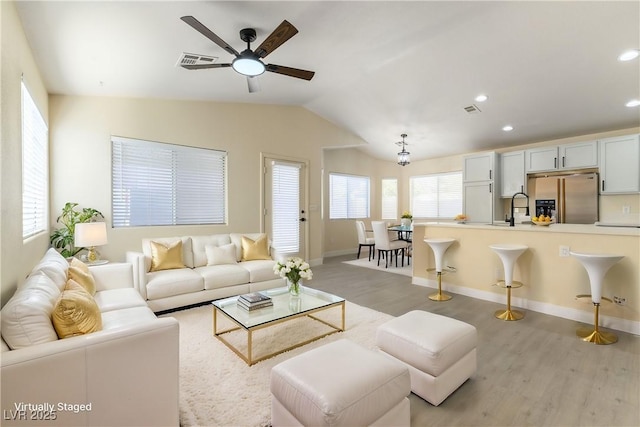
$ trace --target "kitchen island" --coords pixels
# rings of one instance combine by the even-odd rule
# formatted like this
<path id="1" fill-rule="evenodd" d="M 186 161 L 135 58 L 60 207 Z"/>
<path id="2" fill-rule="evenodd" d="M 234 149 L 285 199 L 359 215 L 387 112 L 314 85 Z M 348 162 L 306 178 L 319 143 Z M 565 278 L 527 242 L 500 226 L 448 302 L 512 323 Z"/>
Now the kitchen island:
<path id="1" fill-rule="evenodd" d="M 625 305 L 603 302 L 600 309 L 600 326 L 640 335 L 640 228 L 600 227 L 593 225 L 565 224 L 552 224 L 548 227 L 522 223 L 510 228 L 501 222 L 495 225 L 475 224 L 459 224 L 450 222 L 413 224 L 413 284 L 437 288 L 435 277 L 426 271 L 435 265 L 432 251 L 423 238 L 452 238 L 457 239 L 446 252 L 444 265 L 456 269 L 443 277 L 443 290 L 503 304 L 506 300 L 503 288 L 493 285 L 503 277 L 503 266 L 498 256 L 488 246 L 497 243 L 525 244 L 529 249 L 518 258 L 514 271 L 514 279 L 522 282 L 524 286 L 513 291 L 511 304 L 521 308 L 592 324 L 593 320 L 593 305 L 590 298 L 575 298 L 580 294 L 590 294 L 589 278 L 586 271 L 576 258 L 560 256 L 560 247 L 567 247 L 576 252 L 608 253 L 625 256 L 608 271 L 604 283 L 603 296 L 613 299 L 613 295 L 626 299 Z M 455 295 L 453 300 L 442 304 L 455 304 Z"/>

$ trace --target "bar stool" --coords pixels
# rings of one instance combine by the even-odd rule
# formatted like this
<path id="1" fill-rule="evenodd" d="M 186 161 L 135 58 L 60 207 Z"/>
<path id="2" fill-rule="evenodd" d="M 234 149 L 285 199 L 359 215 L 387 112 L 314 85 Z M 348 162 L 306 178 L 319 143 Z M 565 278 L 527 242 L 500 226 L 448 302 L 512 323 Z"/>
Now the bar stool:
<path id="1" fill-rule="evenodd" d="M 603 280 L 608 270 L 616 263 L 621 260 L 624 256 L 608 254 L 597 254 L 570 252 L 571 255 L 580 261 L 583 266 L 587 271 L 589 277 L 591 290 L 591 297 L 594 307 L 594 327 L 582 327 L 577 330 L 576 334 L 584 341 L 602 345 L 612 344 L 618 341 L 618 337 L 610 332 L 604 332 L 599 330 L 599 308 L 601 300 L 606 298 L 602 297 Z M 588 296 L 590 295 L 580 295 L 577 297 Z"/>
<path id="2" fill-rule="evenodd" d="M 504 280 L 498 280 L 497 285 L 507 289 L 507 306 L 506 310 L 498 310 L 494 313 L 495 317 L 502 320 L 511 321 L 519 320 L 524 317 L 524 313 L 517 310 L 511 310 L 511 289 L 523 286 L 521 282 L 513 280 L 513 272 L 516 261 L 520 255 L 528 249 L 527 246 L 519 244 L 496 244 L 488 246 L 498 254 L 502 261 L 504 269 Z"/>
<path id="3" fill-rule="evenodd" d="M 427 298 L 434 301 L 448 301 L 453 297 L 447 294 L 443 294 L 441 288 L 441 283 L 443 271 L 443 267 L 442 267 L 444 255 L 449 246 L 457 239 L 449 238 L 425 238 L 424 242 L 430 246 L 434 253 L 435 262 L 436 266 L 435 269 L 431 268 L 426 271 L 435 271 L 437 275 L 438 287 L 438 292 L 431 295 Z"/>

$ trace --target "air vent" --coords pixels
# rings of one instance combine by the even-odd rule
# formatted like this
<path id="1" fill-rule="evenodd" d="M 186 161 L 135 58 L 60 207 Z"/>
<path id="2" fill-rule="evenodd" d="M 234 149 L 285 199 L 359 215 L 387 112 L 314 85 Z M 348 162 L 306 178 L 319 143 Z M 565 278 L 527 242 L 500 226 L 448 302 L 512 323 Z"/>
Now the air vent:
<path id="1" fill-rule="evenodd" d="M 480 113 L 482 111 L 474 104 L 471 105 L 466 107 L 464 107 L 464 109 L 467 113 L 472 114 Z"/>
<path id="2" fill-rule="evenodd" d="M 187 53 L 182 53 L 177 62 L 176 67 L 184 65 L 196 65 L 211 64 L 215 62 L 218 58 L 216 57 L 197 54 Z"/>

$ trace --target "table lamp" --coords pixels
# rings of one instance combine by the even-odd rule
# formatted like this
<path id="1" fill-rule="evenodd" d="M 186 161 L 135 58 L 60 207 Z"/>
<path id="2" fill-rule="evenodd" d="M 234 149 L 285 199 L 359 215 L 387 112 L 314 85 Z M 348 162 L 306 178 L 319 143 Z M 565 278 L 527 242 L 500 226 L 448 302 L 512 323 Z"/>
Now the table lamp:
<path id="1" fill-rule="evenodd" d="M 75 247 L 83 247 L 88 248 L 87 261 L 89 263 L 95 263 L 100 261 L 98 253 L 95 251 L 95 247 L 107 244 L 107 239 L 106 226 L 105 222 L 90 222 L 88 223 L 79 223 L 75 225 L 75 236 L 74 243 Z"/>

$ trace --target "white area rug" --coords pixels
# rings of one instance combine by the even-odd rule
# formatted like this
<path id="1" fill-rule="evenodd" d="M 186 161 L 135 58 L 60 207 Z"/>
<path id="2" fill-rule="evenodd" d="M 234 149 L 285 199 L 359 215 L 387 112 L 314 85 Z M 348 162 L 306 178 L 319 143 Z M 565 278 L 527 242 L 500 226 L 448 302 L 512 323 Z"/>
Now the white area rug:
<path id="1" fill-rule="evenodd" d="M 208 305 L 160 316 L 175 317 L 180 323 L 180 426 L 264 426 L 270 424 L 270 397 L 269 384 L 271 368 L 284 360 L 316 347 L 345 337 L 372 350 L 375 346 L 375 329 L 392 316 L 348 302 L 346 306 L 346 332 L 340 332 L 258 363 L 250 367 L 212 334 L 212 307 Z M 253 334 L 253 342 L 258 353 L 269 347 L 283 348 L 283 342 L 301 336 L 306 336 L 310 329 L 317 331 L 324 327 L 321 323 L 305 318 L 301 318 L 262 330 Z M 327 320 L 339 325 L 340 308 L 334 308 L 320 313 Z M 229 339 L 238 339 L 238 343 L 246 341 L 246 333 L 237 332 L 237 336 Z"/>
<path id="2" fill-rule="evenodd" d="M 378 259 L 369 261 L 367 257 L 348 261 L 343 261 L 343 263 L 351 265 L 373 269 L 387 272 L 391 273 L 404 275 L 412 278 L 412 266 L 406 264 L 406 258 L 404 267 L 401 267 L 400 261 L 399 259 L 398 267 L 395 267 L 395 259 L 393 264 L 386 268 L 385 269 L 384 260 L 380 260 L 380 266 L 377 265 Z"/>

